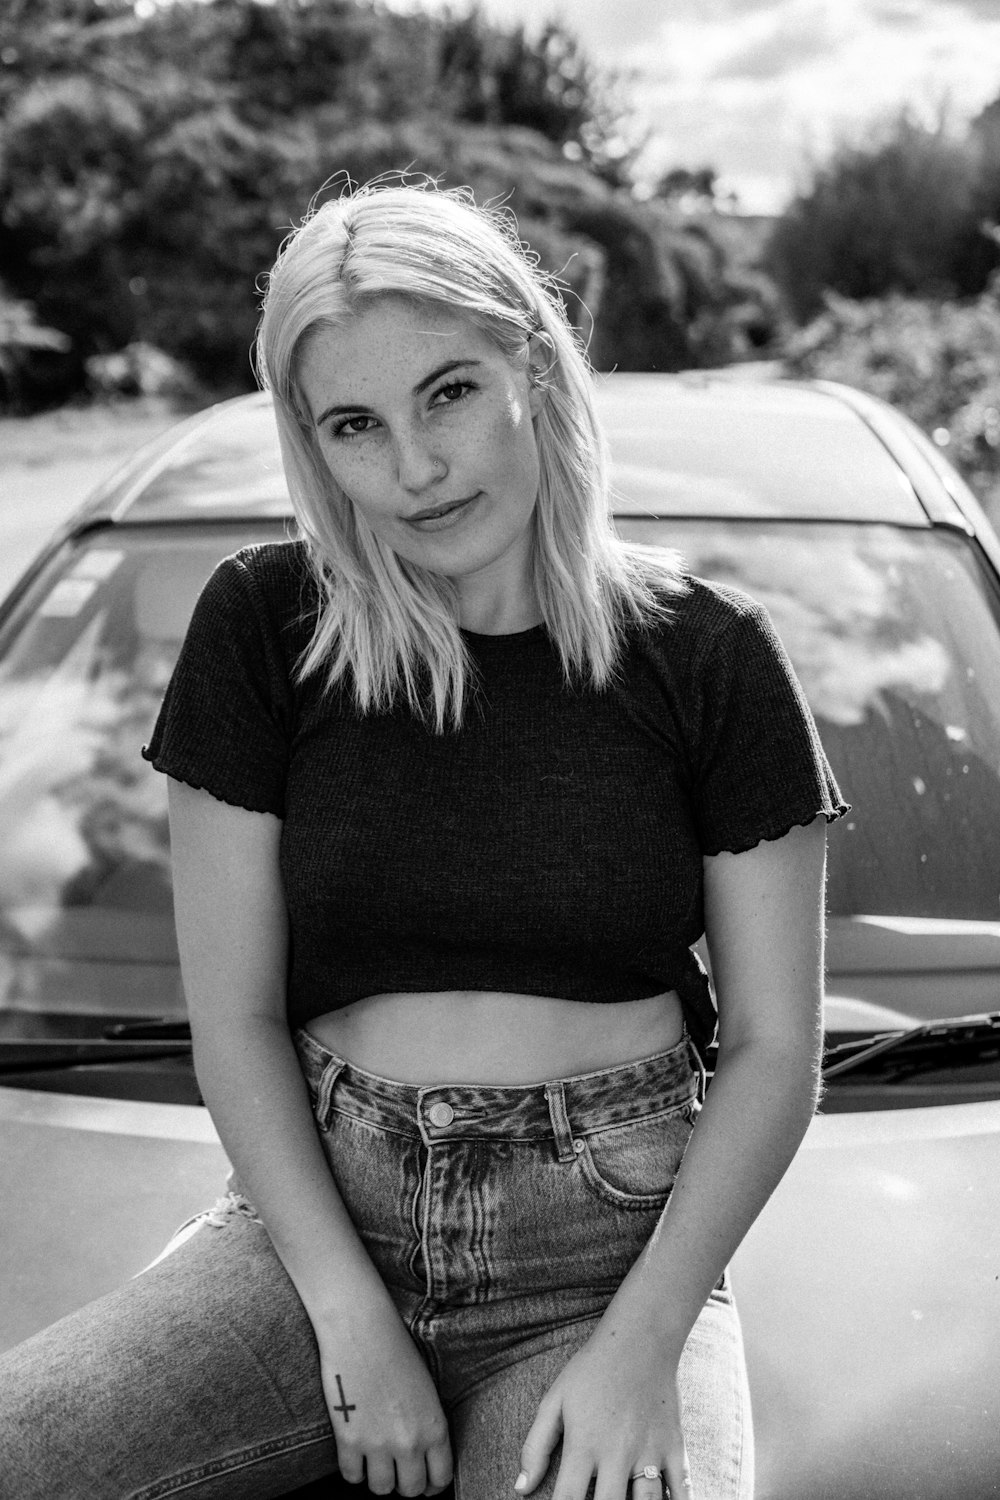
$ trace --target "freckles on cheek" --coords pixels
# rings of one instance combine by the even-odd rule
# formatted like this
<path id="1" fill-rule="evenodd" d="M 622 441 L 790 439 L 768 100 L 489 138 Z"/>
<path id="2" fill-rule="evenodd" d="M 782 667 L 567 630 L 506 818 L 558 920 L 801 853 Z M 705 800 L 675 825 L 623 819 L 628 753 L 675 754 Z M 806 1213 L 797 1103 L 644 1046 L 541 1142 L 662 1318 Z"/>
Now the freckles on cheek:
<path id="1" fill-rule="evenodd" d="M 330 476 L 346 498 L 364 494 L 366 483 L 370 483 L 370 476 L 373 466 L 363 454 L 348 454 L 326 451 L 324 455 L 324 460 Z"/>

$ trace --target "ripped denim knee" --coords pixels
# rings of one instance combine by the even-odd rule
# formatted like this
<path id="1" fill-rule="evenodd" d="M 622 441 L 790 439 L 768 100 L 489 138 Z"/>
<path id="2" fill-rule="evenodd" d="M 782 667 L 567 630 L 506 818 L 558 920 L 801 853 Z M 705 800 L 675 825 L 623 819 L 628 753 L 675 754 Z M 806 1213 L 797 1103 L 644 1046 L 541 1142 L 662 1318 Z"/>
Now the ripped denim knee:
<path id="1" fill-rule="evenodd" d="M 194 1223 L 203 1223 L 216 1228 L 224 1228 L 234 1217 L 242 1217 L 258 1224 L 262 1222 L 253 1204 L 237 1187 L 231 1186 L 224 1195 L 219 1198 L 211 1208 L 196 1216 Z"/>
<path id="2" fill-rule="evenodd" d="M 262 1221 L 252 1203 L 242 1192 L 231 1176 L 226 1192 L 216 1200 L 213 1206 L 194 1215 L 182 1224 L 174 1233 L 164 1248 L 138 1275 L 144 1274 L 162 1262 L 196 1233 L 203 1226 L 220 1229 L 241 1218 L 260 1225 Z"/>

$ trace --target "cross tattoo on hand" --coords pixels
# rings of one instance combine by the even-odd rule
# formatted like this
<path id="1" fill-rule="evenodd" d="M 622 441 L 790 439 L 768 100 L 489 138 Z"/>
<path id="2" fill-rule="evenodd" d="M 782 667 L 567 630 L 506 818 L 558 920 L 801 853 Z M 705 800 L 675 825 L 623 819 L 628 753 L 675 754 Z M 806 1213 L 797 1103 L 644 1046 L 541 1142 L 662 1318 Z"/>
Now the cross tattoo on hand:
<path id="1" fill-rule="evenodd" d="M 356 1410 L 356 1405 L 352 1404 L 347 1404 L 340 1374 L 338 1372 L 335 1377 L 337 1383 L 340 1405 L 335 1405 L 331 1410 L 343 1413 L 345 1423 L 349 1423 L 349 1412 Z"/>

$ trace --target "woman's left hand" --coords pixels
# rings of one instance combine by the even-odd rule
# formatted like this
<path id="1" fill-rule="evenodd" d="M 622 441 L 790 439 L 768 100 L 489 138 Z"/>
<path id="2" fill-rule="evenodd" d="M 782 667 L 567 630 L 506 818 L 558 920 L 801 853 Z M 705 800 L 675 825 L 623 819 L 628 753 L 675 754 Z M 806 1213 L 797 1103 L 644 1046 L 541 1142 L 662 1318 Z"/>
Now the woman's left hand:
<path id="1" fill-rule="evenodd" d="M 528 1496 L 542 1480 L 559 1439 L 563 1443 L 552 1500 L 583 1500 L 591 1480 L 595 1480 L 594 1500 L 661 1500 L 664 1492 L 660 1478 L 630 1478 L 648 1465 L 660 1470 L 671 1500 L 694 1500 L 682 1429 L 677 1378 L 678 1353 L 670 1353 L 648 1327 L 640 1333 L 626 1325 L 609 1323 L 607 1314 L 585 1346 L 572 1358 L 544 1396 L 521 1452 L 522 1475 L 514 1487 L 517 1493 Z"/>

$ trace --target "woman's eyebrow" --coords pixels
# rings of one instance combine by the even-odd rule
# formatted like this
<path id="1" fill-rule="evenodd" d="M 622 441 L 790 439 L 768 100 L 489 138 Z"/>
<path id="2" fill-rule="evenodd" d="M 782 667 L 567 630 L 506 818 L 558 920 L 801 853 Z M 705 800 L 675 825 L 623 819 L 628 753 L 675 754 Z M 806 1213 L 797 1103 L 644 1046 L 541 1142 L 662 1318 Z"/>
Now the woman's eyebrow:
<path id="1" fill-rule="evenodd" d="M 471 357 L 450 360 L 437 367 L 422 379 L 414 389 L 414 394 L 421 394 L 438 379 L 456 369 L 461 368 L 476 367 L 481 363 L 477 359 Z M 324 410 L 314 421 L 314 425 L 318 428 L 330 417 L 357 413 L 366 410 L 365 403 L 334 404 Z"/>
<path id="2" fill-rule="evenodd" d="M 420 394 L 442 376 L 458 368 L 479 365 L 480 361 L 472 358 L 451 360 L 438 367 L 421 380 L 415 388 L 415 393 Z"/>

